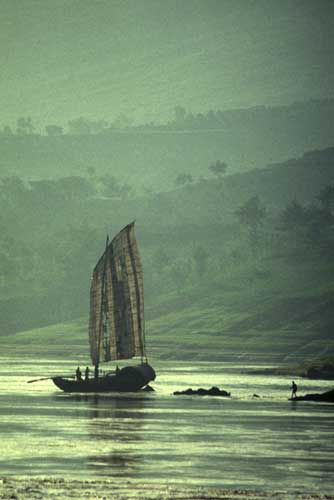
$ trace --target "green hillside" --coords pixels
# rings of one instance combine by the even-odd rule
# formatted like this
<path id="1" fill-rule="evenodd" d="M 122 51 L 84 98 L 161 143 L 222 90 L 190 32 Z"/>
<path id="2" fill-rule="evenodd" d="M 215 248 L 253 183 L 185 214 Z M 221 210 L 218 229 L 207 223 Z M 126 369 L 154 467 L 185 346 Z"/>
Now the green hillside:
<path id="1" fill-rule="evenodd" d="M 224 283 L 216 281 L 206 285 L 183 289 L 160 297 L 155 301 L 151 300 L 146 312 L 146 336 L 149 355 L 155 359 L 236 361 L 245 363 L 250 362 L 277 363 L 286 362 L 296 364 L 334 355 L 334 341 L 332 333 L 334 326 L 334 283 L 327 280 L 334 270 L 333 264 L 324 265 L 310 272 L 310 262 L 295 262 L 289 265 L 277 262 L 270 275 L 247 273 L 232 277 Z M 29 356 L 81 358 L 88 358 L 87 317 L 1 337 L 2 349 L 10 356 Z"/>
<path id="2" fill-rule="evenodd" d="M 106 232 L 111 230 L 111 237 L 122 226 L 135 219 L 144 269 L 148 338 L 154 353 L 160 357 L 199 357 L 204 359 L 243 355 L 256 358 L 298 356 L 324 354 L 332 349 L 333 316 L 332 312 L 334 231 L 334 147 L 324 150 L 305 153 L 302 157 L 248 172 L 214 179 L 204 179 L 171 191 L 130 198 L 102 197 L 86 188 L 86 181 L 68 177 L 52 181 L 27 184 L 18 178 L 4 178 L 0 187 L 0 299 L 1 305 L 0 330 L 1 340 L 24 352 L 32 344 L 37 351 L 58 352 L 65 342 L 75 342 L 73 353 L 79 345 L 82 352 L 86 352 L 86 321 L 73 321 L 87 315 L 91 271 L 104 248 Z M 44 336 L 54 331 L 61 332 L 50 342 L 44 343 Z M 43 327 L 37 333 L 29 330 Z"/>

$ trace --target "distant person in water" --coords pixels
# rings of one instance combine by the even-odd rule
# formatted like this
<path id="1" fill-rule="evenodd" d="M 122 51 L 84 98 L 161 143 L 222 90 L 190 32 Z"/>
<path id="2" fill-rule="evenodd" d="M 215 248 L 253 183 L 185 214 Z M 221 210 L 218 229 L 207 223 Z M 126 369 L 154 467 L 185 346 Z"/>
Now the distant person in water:
<path id="1" fill-rule="evenodd" d="M 77 367 L 76 372 L 76 377 L 78 381 L 81 381 L 82 379 L 82 374 L 80 368 L 81 367 Z"/>
<path id="2" fill-rule="evenodd" d="M 85 370 L 85 380 L 88 380 L 89 378 L 89 373 L 90 371 L 88 365 Z"/>
<path id="3" fill-rule="evenodd" d="M 94 378 L 97 379 L 99 375 L 99 369 L 98 365 L 95 365 L 94 370 Z"/>
<path id="4" fill-rule="evenodd" d="M 297 394 L 297 389 L 298 391 L 297 385 L 293 380 L 291 388 L 292 390 L 291 398 L 294 399 L 296 398 Z"/>

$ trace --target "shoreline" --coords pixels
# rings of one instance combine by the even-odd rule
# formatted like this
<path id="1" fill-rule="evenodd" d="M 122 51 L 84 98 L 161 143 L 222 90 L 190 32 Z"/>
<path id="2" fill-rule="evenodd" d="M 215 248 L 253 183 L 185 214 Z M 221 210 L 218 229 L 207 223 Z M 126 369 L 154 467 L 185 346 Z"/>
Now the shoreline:
<path id="1" fill-rule="evenodd" d="M 250 369 L 242 371 L 242 373 L 250 375 L 276 376 L 287 376 L 293 378 L 300 378 L 305 379 L 311 381 L 329 381 L 334 380 L 334 373 L 313 372 L 313 375 L 306 373 L 305 370 L 297 368 L 295 370 L 292 368 L 279 367 L 270 368 Z"/>
<path id="2" fill-rule="evenodd" d="M 269 499 L 286 500 L 334 500 L 334 495 L 326 493 L 296 491 L 273 491 L 238 488 L 188 487 L 190 488 L 166 485 L 155 486 L 151 484 L 126 482 L 122 483 L 104 479 L 98 480 L 94 479 L 90 480 L 72 479 L 60 477 L 45 476 L 37 477 L 20 477 L 6 476 L 0 478 L 0 500 L 36 500 L 40 499 L 61 500 L 69 499 L 82 500 L 183 500 L 244 500 L 248 499 L 257 500 Z"/>

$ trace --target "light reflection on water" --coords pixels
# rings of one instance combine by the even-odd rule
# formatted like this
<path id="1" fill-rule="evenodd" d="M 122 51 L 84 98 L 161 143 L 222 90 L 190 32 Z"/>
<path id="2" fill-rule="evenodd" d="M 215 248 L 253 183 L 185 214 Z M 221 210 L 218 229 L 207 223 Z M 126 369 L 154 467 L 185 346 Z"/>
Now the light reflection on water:
<path id="1" fill-rule="evenodd" d="M 77 364 L 52 360 L 2 359 L 0 373 L 0 430 L 1 442 L 0 471 L 2 475 L 56 475 L 81 478 L 122 478 L 128 482 L 143 481 L 150 484 L 163 484 L 264 489 L 290 489 L 331 491 L 334 487 L 331 475 L 334 458 L 333 405 L 314 403 L 293 403 L 288 401 L 291 378 L 241 374 L 237 366 L 203 363 L 153 363 L 159 376 L 153 385 L 157 392 L 125 395 L 108 394 L 72 395 L 59 392 L 50 380 L 27 385 L 27 380 L 54 374 L 73 372 Z M 172 396 L 174 390 L 218 386 L 233 393 L 231 399 L 203 397 Z M 300 392 L 320 392 L 332 387 L 332 382 L 299 380 Z M 261 398 L 254 398 L 255 392 Z"/>

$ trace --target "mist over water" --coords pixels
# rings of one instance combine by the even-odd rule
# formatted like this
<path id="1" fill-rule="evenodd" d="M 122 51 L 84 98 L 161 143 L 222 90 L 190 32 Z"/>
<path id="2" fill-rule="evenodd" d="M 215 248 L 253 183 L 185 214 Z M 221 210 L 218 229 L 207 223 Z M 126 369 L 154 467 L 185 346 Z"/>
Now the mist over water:
<path id="1" fill-rule="evenodd" d="M 77 362 L 39 361 L 28 359 L 2 358 L 0 373 L 0 423 L 1 441 L 0 474 L 6 476 L 60 476 L 70 478 L 90 479 L 103 478 L 127 483 L 129 490 L 140 483 L 156 485 L 175 485 L 197 487 L 245 488 L 270 490 L 333 491 L 333 482 L 331 472 L 334 458 L 333 405 L 305 402 L 294 403 L 289 401 L 291 380 L 287 377 L 253 375 L 241 372 L 246 368 L 230 364 L 222 366 L 209 363 L 177 363 L 165 362 L 153 363 L 158 375 L 154 385 L 156 392 L 131 394 L 66 394 L 59 392 L 50 380 L 29 384 L 27 380 L 48 375 L 73 372 Z M 173 391 L 189 388 L 209 388 L 214 385 L 231 392 L 232 398 L 172 396 Z M 301 393 L 323 391 L 333 386 L 331 381 L 311 381 L 302 379 L 297 381 Z"/>

